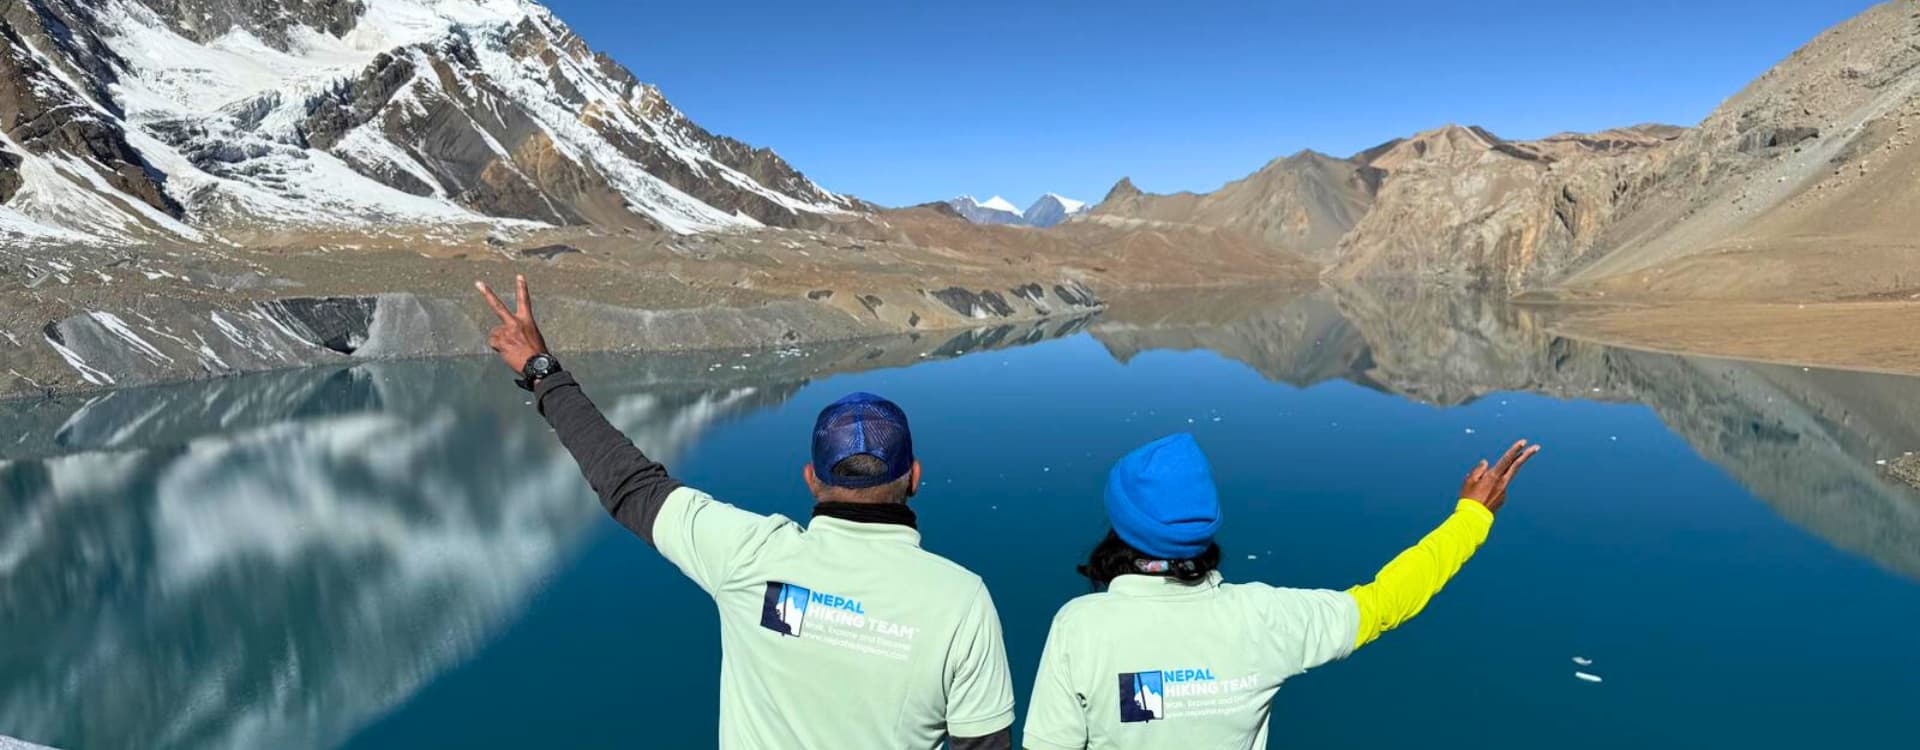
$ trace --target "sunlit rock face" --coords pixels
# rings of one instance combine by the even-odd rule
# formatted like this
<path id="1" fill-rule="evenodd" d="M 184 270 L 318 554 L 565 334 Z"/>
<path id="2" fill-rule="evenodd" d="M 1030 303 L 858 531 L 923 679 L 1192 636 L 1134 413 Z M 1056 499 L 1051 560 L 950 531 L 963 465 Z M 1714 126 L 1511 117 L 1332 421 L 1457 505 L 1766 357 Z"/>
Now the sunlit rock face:
<path id="1" fill-rule="evenodd" d="M 43 241 L 213 240 L 300 228 L 366 232 L 476 224 L 592 225 L 610 229 L 653 228 L 682 232 L 760 226 L 815 226 L 856 209 L 854 201 L 818 187 L 771 151 L 706 131 L 612 59 L 594 52 L 547 8 L 531 0 L 105 0 L 45 0 L 0 8 L 0 108 L 7 110 L 0 162 L 0 234 Z"/>

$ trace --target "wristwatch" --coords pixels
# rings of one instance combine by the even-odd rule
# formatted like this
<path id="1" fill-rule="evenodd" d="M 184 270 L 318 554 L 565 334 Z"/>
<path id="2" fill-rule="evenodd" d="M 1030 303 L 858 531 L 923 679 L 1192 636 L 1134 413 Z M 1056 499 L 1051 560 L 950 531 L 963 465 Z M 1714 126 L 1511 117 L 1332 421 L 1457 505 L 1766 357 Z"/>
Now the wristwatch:
<path id="1" fill-rule="evenodd" d="M 532 391 L 537 382 L 558 373 L 563 369 L 557 359 L 546 353 L 539 353 L 530 358 L 521 369 L 522 379 L 518 381 L 518 385 L 525 390 Z"/>

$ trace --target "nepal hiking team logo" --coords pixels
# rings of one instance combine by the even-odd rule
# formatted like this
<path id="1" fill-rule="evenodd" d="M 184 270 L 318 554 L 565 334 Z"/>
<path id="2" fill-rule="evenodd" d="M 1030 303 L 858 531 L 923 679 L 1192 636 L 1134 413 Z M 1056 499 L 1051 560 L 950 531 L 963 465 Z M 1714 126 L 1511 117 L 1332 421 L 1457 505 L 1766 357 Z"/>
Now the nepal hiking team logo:
<path id="1" fill-rule="evenodd" d="M 824 608 L 818 615 L 825 618 L 825 624 L 851 625 L 862 628 L 868 623 L 861 601 L 841 596 L 811 590 L 794 584 L 779 582 L 767 582 L 765 591 L 761 623 L 762 627 L 786 636 L 799 637 L 811 607 Z"/>
<path id="2" fill-rule="evenodd" d="M 1129 673 L 1123 673 L 1118 676 L 1120 719 L 1121 723 L 1143 723 L 1167 718 L 1165 699 L 1168 683 L 1212 682 L 1214 677 L 1211 669 L 1201 668 Z"/>
<path id="3" fill-rule="evenodd" d="M 810 590 L 790 584 L 775 582 L 767 582 L 761 624 L 765 628 L 786 636 L 799 637 L 811 596 Z"/>

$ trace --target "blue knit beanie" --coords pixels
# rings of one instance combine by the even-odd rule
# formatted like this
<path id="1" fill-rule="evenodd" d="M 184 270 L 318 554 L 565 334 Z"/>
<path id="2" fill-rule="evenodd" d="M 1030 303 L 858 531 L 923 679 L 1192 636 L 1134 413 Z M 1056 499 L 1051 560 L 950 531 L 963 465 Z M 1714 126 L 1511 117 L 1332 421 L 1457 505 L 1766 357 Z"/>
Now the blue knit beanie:
<path id="1" fill-rule="evenodd" d="M 1182 560 L 1198 557 L 1210 546 L 1221 522 L 1218 497 L 1207 460 L 1191 434 L 1182 433 L 1158 439 L 1127 454 L 1111 470 L 1104 501 L 1111 525 L 1123 541 L 1146 555 L 1167 560 Z"/>

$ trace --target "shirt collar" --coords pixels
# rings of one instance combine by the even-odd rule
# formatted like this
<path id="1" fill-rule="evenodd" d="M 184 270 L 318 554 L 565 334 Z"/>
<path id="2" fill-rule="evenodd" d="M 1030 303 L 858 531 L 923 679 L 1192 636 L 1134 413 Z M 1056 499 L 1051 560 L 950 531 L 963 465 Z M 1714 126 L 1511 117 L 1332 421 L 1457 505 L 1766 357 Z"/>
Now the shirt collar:
<path id="1" fill-rule="evenodd" d="M 820 533 L 879 542 L 896 542 L 918 547 L 921 542 L 921 535 L 915 528 L 897 523 L 853 521 L 826 515 L 817 515 L 811 519 L 807 527 L 810 533 Z"/>
<path id="2" fill-rule="evenodd" d="M 1217 570 L 1209 572 L 1205 580 L 1197 582 L 1184 582 L 1168 576 L 1134 575 L 1122 575 L 1112 580 L 1107 588 L 1109 592 L 1121 596 L 1162 598 L 1198 595 L 1212 592 L 1221 585 L 1223 578 Z"/>

